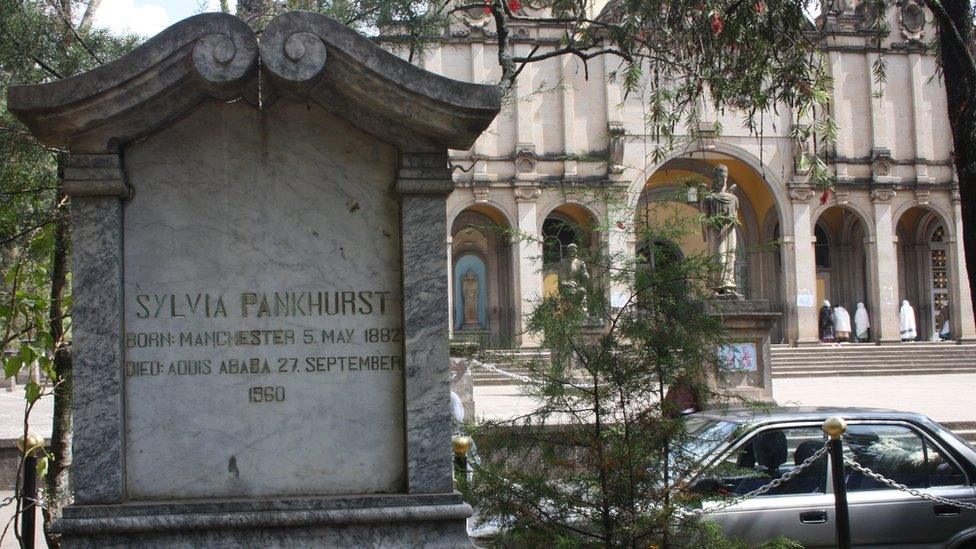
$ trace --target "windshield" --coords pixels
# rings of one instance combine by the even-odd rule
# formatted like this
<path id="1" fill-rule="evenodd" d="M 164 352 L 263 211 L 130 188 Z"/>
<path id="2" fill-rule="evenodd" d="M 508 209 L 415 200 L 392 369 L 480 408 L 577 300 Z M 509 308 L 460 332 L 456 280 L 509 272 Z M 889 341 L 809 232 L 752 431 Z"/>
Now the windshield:
<path id="1" fill-rule="evenodd" d="M 683 449 L 688 459 L 698 462 L 704 459 L 709 452 L 730 438 L 738 427 L 737 423 L 704 417 L 689 417 L 686 421 L 685 428 L 686 438 L 683 445 Z"/>

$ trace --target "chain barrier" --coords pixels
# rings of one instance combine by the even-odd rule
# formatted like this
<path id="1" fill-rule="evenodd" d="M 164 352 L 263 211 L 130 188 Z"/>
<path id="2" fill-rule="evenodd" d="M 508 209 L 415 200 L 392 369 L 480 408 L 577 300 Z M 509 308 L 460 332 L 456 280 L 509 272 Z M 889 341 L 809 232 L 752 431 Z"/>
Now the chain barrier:
<path id="1" fill-rule="evenodd" d="M 471 361 L 476 366 L 511 379 L 519 381 L 523 383 L 530 383 L 531 379 L 530 377 L 505 371 L 491 364 L 485 363 L 478 361 Z"/>
<path id="2" fill-rule="evenodd" d="M 849 457 L 845 457 L 844 460 L 846 465 L 886 486 L 905 492 L 917 497 L 937 503 L 945 504 L 973 510 L 976 510 L 976 502 L 967 502 L 950 499 L 922 492 L 917 489 L 911 488 L 896 481 L 889 479 L 858 463 Z"/>
<path id="3" fill-rule="evenodd" d="M 720 505 L 710 507 L 691 510 L 682 510 L 677 513 L 681 519 L 690 519 L 721 511 L 738 504 L 748 499 L 763 495 L 774 489 L 791 480 L 815 462 L 826 455 L 829 446 L 825 443 L 822 447 L 796 467 L 782 476 L 758 488 L 747 493 L 722 502 Z"/>

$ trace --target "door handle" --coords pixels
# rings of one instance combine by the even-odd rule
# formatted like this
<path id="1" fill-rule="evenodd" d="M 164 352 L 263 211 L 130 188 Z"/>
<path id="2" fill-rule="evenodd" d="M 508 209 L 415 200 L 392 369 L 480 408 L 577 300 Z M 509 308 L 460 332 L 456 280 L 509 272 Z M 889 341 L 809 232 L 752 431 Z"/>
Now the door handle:
<path id="1" fill-rule="evenodd" d="M 827 510 L 819 510 L 817 511 L 801 512 L 799 515 L 800 522 L 806 524 L 821 524 L 827 522 Z"/>
<path id="2" fill-rule="evenodd" d="M 933 508 L 934 514 L 937 516 L 956 516 L 960 515 L 960 508 L 954 505 L 946 504 L 936 504 Z"/>

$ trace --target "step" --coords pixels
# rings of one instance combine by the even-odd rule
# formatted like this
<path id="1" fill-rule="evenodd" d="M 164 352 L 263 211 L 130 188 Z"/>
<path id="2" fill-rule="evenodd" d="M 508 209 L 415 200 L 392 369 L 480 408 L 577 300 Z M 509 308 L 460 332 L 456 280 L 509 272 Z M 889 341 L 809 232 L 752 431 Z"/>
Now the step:
<path id="1" fill-rule="evenodd" d="M 780 372 L 773 370 L 772 377 L 776 379 L 820 377 L 855 376 L 879 376 L 922 375 L 941 375 L 965 373 L 976 373 L 976 366 L 970 369 L 948 371 L 939 368 L 904 370 L 869 369 L 849 370 L 813 370 Z"/>

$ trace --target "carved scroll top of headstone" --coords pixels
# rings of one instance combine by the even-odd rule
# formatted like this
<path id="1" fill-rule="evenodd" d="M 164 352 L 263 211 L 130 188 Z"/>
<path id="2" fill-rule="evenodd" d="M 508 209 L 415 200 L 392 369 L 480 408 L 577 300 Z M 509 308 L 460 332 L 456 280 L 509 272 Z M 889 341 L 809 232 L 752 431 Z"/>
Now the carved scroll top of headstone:
<path id="1" fill-rule="evenodd" d="M 358 33 L 322 14 L 292 11 L 272 20 L 259 39 L 242 20 L 224 13 L 200 14 L 172 25 L 125 56 L 86 73 L 56 82 L 10 87 L 7 106 L 47 145 L 66 146 L 77 152 L 114 152 L 125 144 L 150 134 L 209 99 L 228 100 L 243 98 L 258 107 L 266 107 L 279 98 L 316 102 L 368 133 L 405 150 L 467 149 L 500 110 L 501 89 L 495 86 L 466 83 L 442 77 L 415 66 L 386 51 Z"/>

